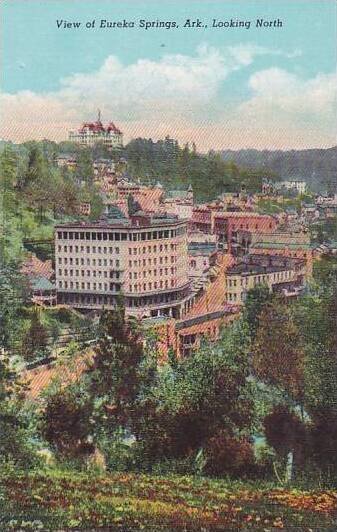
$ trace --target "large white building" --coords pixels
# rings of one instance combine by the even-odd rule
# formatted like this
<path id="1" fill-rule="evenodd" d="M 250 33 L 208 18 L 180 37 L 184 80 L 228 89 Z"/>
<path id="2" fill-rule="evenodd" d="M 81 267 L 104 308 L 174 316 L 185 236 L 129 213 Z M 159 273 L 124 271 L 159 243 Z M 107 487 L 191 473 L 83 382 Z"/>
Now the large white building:
<path id="1" fill-rule="evenodd" d="M 279 182 L 276 184 L 278 189 L 283 188 L 284 188 L 288 190 L 294 190 L 299 194 L 303 194 L 306 192 L 307 186 L 306 182 L 302 180 L 287 180 L 285 181 Z"/>
<path id="2" fill-rule="evenodd" d="M 69 131 L 69 141 L 77 143 L 83 146 L 91 147 L 98 143 L 102 143 L 109 149 L 118 149 L 123 147 L 123 134 L 112 121 L 104 127 L 101 121 L 100 110 L 96 122 L 89 122 L 83 123 L 81 127 L 77 130 Z"/>
<path id="3" fill-rule="evenodd" d="M 186 222 L 172 216 L 148 215 L 136 215 L 130 219 L 117 219 L 110 222 L 70 223 L 56 226 L 55 239 L 55 262 L 57 295 L 58 303 L 81 309 L 89 309 L 114 308 L 119 294 L 123 294 L 127 313 L 140 317 L 167 316 L 180 317 L 190 299 L 190 285 L 188 277 L 187 234 Z"/>

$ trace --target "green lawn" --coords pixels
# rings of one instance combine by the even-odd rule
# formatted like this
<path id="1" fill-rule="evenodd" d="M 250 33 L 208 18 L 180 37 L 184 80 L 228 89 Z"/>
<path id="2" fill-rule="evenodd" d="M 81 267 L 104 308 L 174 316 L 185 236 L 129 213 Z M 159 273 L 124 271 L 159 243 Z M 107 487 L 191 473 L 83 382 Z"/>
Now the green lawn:
<path id="1" fill-rule="evenodd" d="M 169 476 L 165 477 L 122 473 L 99 476 L 92 474 L 53 471 L 46 473 L 3 475 L 1 482 L 0 507 L 0 530 L 98 530 L 186 530 L 260 530 L 265 532 L 279 529 L 290 530 L 337 530 L 336 514 L 337 492 L 328 491 L 307 491 L 274 489 L 263 486 L 258 487 L 248 483 L 213 480 L 183 476 Z"/>

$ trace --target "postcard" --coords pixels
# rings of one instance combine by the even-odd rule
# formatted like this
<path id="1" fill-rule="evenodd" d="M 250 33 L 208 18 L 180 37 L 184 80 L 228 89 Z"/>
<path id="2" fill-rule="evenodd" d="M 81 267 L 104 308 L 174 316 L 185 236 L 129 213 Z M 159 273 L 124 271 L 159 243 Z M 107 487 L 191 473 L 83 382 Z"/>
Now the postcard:
<path id="1" fill-rule="evenodd" d="M 332 0 L 170 0 L 160 3 L 153 0 L 1 0 L 2 71 L 0 159 L 0 530 L 213 531 L 336 530 L 337 508 L 337 149 L 336 2 Z"/>

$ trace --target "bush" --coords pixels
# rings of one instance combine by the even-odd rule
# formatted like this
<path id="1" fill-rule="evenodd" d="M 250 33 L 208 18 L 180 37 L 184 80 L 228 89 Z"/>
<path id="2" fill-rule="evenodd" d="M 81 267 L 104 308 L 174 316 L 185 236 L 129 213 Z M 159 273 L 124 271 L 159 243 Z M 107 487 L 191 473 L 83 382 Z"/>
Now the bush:
<path id="1" fill-rule="evenodd" d="M 230 436 L 222 430 L 219 434 L 209 439 L 205 448 L 205 456 L 207 460 L 205 467 L 205 472 L 210 475 L 215 476 L 220 476 L 227 474 L 234 476 L 245 476 L 252 472 L 254 465 L 254 455 L 252 442 L 245 438 L 237 438 Z"/>

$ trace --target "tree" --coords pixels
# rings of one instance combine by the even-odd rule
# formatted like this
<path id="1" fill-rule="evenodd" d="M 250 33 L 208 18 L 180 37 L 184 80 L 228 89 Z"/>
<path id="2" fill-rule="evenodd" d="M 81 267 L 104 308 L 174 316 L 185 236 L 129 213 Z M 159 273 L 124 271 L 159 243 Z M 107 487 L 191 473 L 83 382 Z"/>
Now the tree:
<path id="1" fill-rule="evenodd" d="M 23 343 L 22 348 L 24 358 L 28 361 L 33 360 L 40 355 L 45 355 L 47 350 L 48 341 L 48 337 L 47 330 L 41 322 L 38 309 L 33 309 L 30 325 L 23 339 Z"/>
<path id="2" fill-rule="evenodd" d="M 311 419 L 311 439 L 313 458 L 316 463 L 325 473 L 335 475 L 337 471 L 337 337 L 337 283 L 335 279 L 334 263 L 331 263 L 331 277 L 325 269 L 322 278 L 322 283 L 318 289 L 320 296 L 308 297 L 302 306 L 300 316 L 305 334 L 306 350 L 305 383 L 305 407 Z M 326 282 L 330 277 L 331 283 Z"/>
<path id="3" fill-rule="evenodd" d="M 255 374 L 259 379 L 267 384 L 277 387 L 283 391 L 286 397 L 291 400 L 296 404 L 303 404 L 304 384 L 304 352 L 302 342 L 300 329 L 295 321 L 290 308 L 277 297 L 274 300 L 266 304 L 259 315 L 259 324 L 252 347 L 252 361 Z"/>
<path id="4" fill-rule="evenodd" d="M 134 200 L 133 195 L 131 194 L 129 194 L 127 198 L 128 214 L 130 216 L 134 215 L 137 211 L 141 210 L 141 206 L 138 201 Z"/>
<path id="5" fill-rule="evenodd" d="M 112 434 L 120 425 L 127 430 L 130 426 L 133 410 L 142 382 L 142 365 L 144 361 L 144 354 L 140 332 L 132 322 L 126 320 L 124 304 L 120 301 L 115 311 L 102 311 L 99 330 L 99 339 L 92 365 L 89 370 L 90 381 L 89 392 L 95 403 L 94 415 L 99 433 L 101 429 Z"/>
<path id="6" fill-rule="evenodd" d="M 90 150 L 86 148 L 82 148 L 78 155 L 76 171 L 76 175 L 77 179 L 81 181 L 85 181 L 88 185 L 92 185 L 94 175 L 93 168 L 93 163 L 91 154 Z"/>
<path id="7" fill-rule="evenodd" d="M 52 449 L 62 458 L 82 458 L 93 453 L 94 447 L 90 439 L 91 431 L 90 419 L 91 421 L 92 405 L 91 400 L 78 384 L 73 384 L 65 388 L 59 387 L 47 395 L 40 422 L 40 430 L 43 437 L 50 445 Z"/>
<path id="8" fill-rule="evenodd" d="M 20 381 L 13 364 L 11 355 L 5 353 L 0 351 L 0 462 L 9 460 L 21 467 L 28 467 L 34 463 L 34 451 L 30 442 L 32 434 L 29 428 L 29 423 L 24 414 L 24 394 L 25 386 Z"/>
<path id="9" fill-rule="evenodd" d="M 297 465 L 303 465 L 308 445 L 308 434 L 307 427 L 294 411 L 291 411 L 287 405 L 276 405 L 273 409 L 264 419 L 264 431 L 268 444 L 275 449 L 279 457 L 283 460 L 291 456 L 291 462 L 295 453 Z M 292 470 L 292 461 L 286 472 L 286 481 L 291 480 Z"/>
<path id="10" fill-rule="evenodd" d="M 134 432 L 139 442 L 144 448 L 144 456 L 150 457 L 151 462 L 167 458 L 181 458 L 188 457 L 202 447 L 210 449 L 212 439 L 225 434 L 228 439 L 248 437 L 254 418 L 253 405 L 250 384 L 247 380 L 249 374 L 247 355 L 247 332 L 241 323 L 234 325 L 225 332 L 219 345 L 206 344 L 196 353 L 190 357 L 179 361 L 175 360 L 173 366 L 168 364 L 159 371 L 157 381 L 150 387 L 140 403 L 140 410 L 134 424 Z"/>
<path id="11" fill-rule="evenodd" d="M 260 315 L 263 309 L 268 302 L 271 302 L 273 295 L 270 291 L 268 285 L 257 285 L 257 286 L 248 291 L 245 302 L 244 311 L 243 315 L 248 325 L 251 337 L 254 339 L 256 335 L 259 325 L 260 319 Z"/>
<path id="12" fill-rule="evenodd" d="M 19 272 L 16 265 L 6 265 L 0 269 L 0 350 L 4 350 L 7 352 L 12 352 L 16 350 L 15 347 L 20 339 L 22 322 L 20 318 L 20 309 L 27 299 L 28 295 L 28 284 Z"/>

